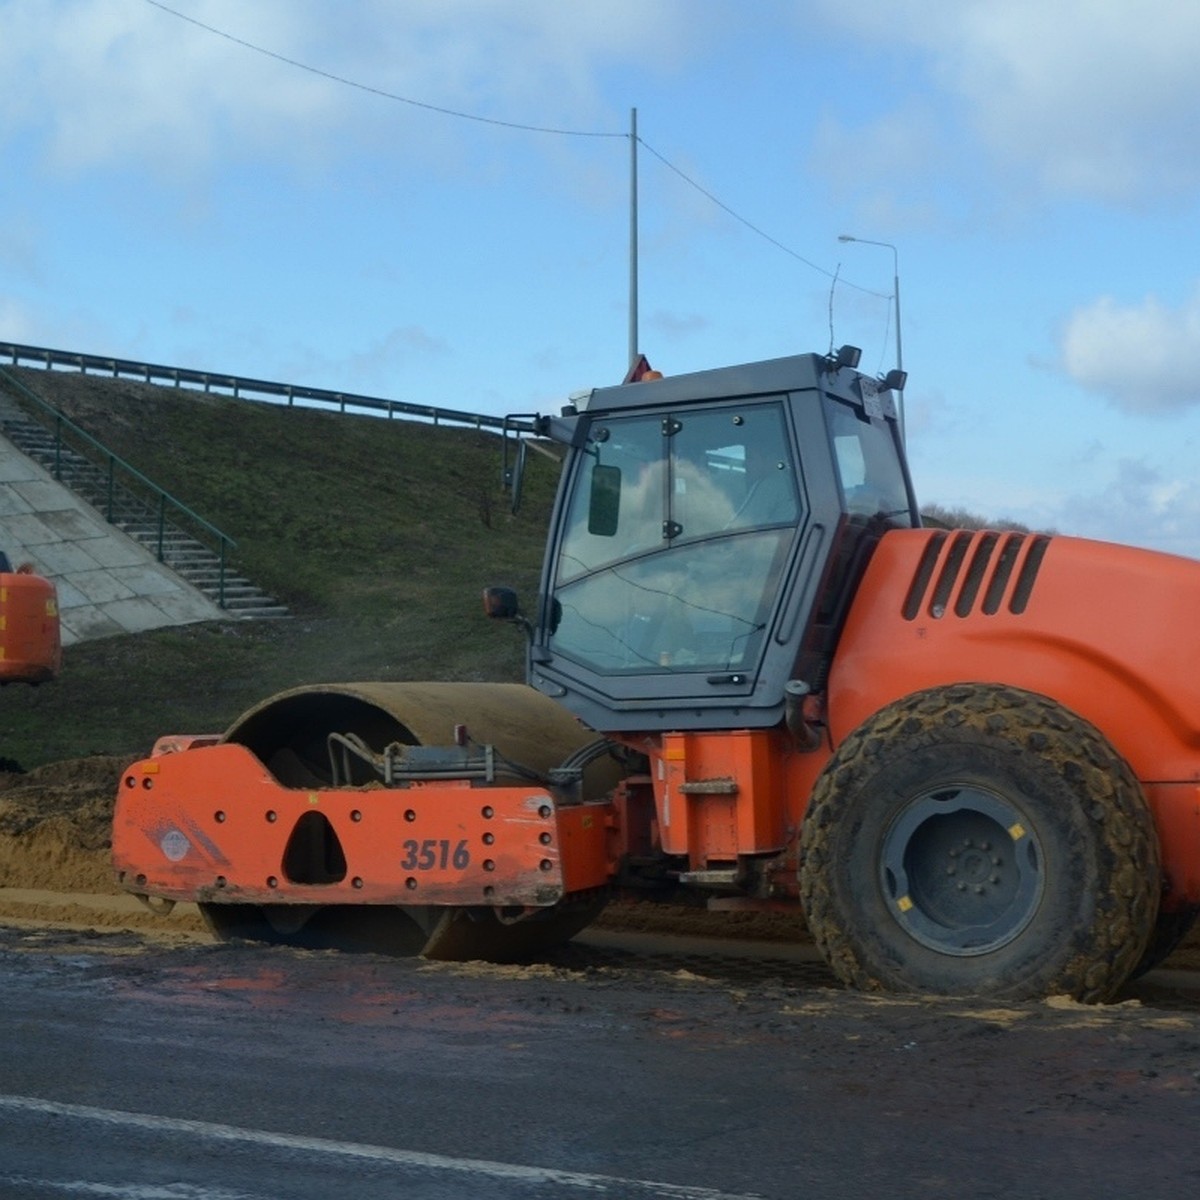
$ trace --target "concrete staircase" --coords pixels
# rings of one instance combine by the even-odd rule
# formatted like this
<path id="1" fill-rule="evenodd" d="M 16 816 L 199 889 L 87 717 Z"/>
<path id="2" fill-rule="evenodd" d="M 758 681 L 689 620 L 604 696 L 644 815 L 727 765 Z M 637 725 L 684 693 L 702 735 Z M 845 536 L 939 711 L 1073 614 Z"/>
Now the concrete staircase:
<path id="1" fill-rule="evenodd" d="M 56 445 L 55 435 L 29 416 L 10 396 L 0 391 L 0 433 L 104 517 L 110 523 L 145 548 L 171 570 L 235 618 L 287 618 L 288 609 L 244 577 L 232 573 L 226 564 L 223 581 L 220 555 L 179 526 L 164 518 L 155 503 L 143 499 L 119 484 L 110 483 L 109 472 L 63 442 Z"/>

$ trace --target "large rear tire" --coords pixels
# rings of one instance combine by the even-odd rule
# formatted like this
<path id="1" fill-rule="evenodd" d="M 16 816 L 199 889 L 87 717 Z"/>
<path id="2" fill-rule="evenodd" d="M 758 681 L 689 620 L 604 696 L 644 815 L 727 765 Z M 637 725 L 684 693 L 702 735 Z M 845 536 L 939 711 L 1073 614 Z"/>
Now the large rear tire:
<path id="1" fill-rule="evenodd" d="M 843 742 L 818 780 L 802 831 L 800 881 L 805 914 L 815 941 L 839 979 L 860 989 L 925 992 L 1020 999 L 1062 994 L 1093 1003 L 1110 997 L 1138 966 L 1154 928 L 1161 880 L 1156 835 L 1141 787 L 1127 765 L 1095 727 L 1045 697 L 1001 686 L 967 683 L 913 694 L 878 712 Z"/>

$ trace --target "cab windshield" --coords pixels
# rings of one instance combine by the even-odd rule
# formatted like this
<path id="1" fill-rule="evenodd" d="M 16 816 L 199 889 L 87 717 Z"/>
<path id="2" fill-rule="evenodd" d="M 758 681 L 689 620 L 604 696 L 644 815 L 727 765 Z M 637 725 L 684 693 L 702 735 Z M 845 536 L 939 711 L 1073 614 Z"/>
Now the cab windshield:
<path id="1" fill-rule="evenodd" d="M 803 513 L 803 494 L 779 402 L 700 411 L 618 417 L 594 425 L 566 512 L 566 529 L 557 556 L 549 643 L 552 650 L 605 673 L 715 671 L 749 668 L 755 661 L 779 591 L 783 566 Z"/>

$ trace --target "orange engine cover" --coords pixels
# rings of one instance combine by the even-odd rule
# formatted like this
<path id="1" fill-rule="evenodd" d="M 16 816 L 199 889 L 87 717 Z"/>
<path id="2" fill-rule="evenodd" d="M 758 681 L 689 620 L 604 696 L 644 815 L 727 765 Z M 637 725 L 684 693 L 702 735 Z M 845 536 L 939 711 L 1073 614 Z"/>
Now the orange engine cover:
<path id="1" fill-rule="evenodd" d="M 989 532 L 914 530 L 887 533 L 874 554 L 848 615 L 829 678 L 828 707 L 832 744 L 837 745 L 861 722 L 892 701 L 919 690 L 961 682 L 1001 683 L 1050 697 L 1097 727 L 1129 764 L 1142 783 L 1157 825 L 1165 870 L 1178 900 L 1200 905 L 1200 677 L 1192 651 L 1196 612 L 1200 610 L 1200 562 L 1149 551 L 1069 537 Z"/>

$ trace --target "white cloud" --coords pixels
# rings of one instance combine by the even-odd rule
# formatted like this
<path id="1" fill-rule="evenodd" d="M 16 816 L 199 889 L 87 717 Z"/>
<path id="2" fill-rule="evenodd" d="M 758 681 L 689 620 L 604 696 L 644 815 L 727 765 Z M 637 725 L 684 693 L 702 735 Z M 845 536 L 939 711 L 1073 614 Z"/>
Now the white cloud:
<path id="1" fill-rule="evenodd" d="M 414 142 L 435 146 L 465 124 L 336 81 L 239 45 L 231 37 L 360 85 L 429 104 L 503 120 L 587 129 L 623 126 L 598 101 L 597 72 L 615 60 L 663 71 L 695 41 L 697 23 L 687 21 L 685 0 L 613 0 L 603 5 L 564 5 L 555 0 L 455 0 L 408 0 L 402 5 L 376 0 L 335 6 L 323 0 L 172 0 L 168 7 L 231 36 L 222 37 L 153 4 L 105 0 L 0 0 L 0 78 L 0 142 L 33 133 L 43 160 L 60 172 L 75 173 L 99 165 L 138 166 L 191 175 L 217 156 L 246 160 L 324 163 L 345 144 L 373 145 L 380 155 Z"/>
<path id="2" fill-rule="evenodd" d="M 943 116 L 948 129 L 960 119 L 972 128 L 1000 167 L 1026 169 L 1047 191 L 1134 205 L 1185 195 L 1200 186 L 1200 161 L 1194 153 L 1194 114 L 1200 106 L 1200 5 L 1168 0 L 891 0 L 824 0 L 828 19 L 883 47 L 907 46 L 917 52 L 911 60 L 913 78 L 925 78 L 925 63 L 957 107 Z"/>
<path id="3" fill-rule="evenodd" d="M 103 163 L 171 172 L 204 163 L 220 144 L 242 152 L 257 145 L 282 116 L 294 124 L 321 112 L 331 85 L 306 74 L 271 67 L 265 60 L 246 70 L 230 69 L 235 47 L 150 6 L 81 0 L 52 4 L 31 4 L 10 0 L 0 6 L 5 35 L 0 47 L 0 70 L 7 82 L 0 105 L 0 134 L 34 133 L 42 145 L 42 160 L 68 175 Z M 222 0 L 187 7 L 199 19 L 231 21 L 245 36 L 271 42 L 285 52 L 295 49 L 299 34 L 284 8 L 269 20 L 265 6 L 239 7 Z"/>
<path id="4" fill-rule="evenodd" d="M 1085 389 L 1100 395 L 1119 408 L 1129 413 L 1167 413 L 1200 404 L 1200 288 L 1179 308 L 1171 308 L 1152 295 L 1135 305 L 1122 305 L 1108 295 L 1074 312 L 1067 320 L 1061 338 L 1061 362 L 1068 375 Z"/>
<path id="5" fill-rule="evenodd" d="M 39 280 L 42 272 L 42 258 L 39 240 L 40 231 L 37 223 L 25 213 L 17 211 L 9 211 L 0 225 L 0 268 L 7 278 L 19 277 L 24 280 Z"/>
<path id="6" fill-rule="evenodd" d="M 928 473 L 917 467 L 919 500 L 949 508 L 960 508 L 991 521 L 1011 519 L 1034 529 L 1153 549 L 1200 559 L 1200 483 L 1174 469 L 1154 465 L 1149 458 L 1125 456 L 1104 462 L 1098 469 L 1075 472 L 1060 462 L 1058 472 L 1043 465 L 1041 478 L 1021 481 L 1010 474 L 990 472 L 985 462 L 977 472 L 966 472 L 955 466 L 936 463 Z"/>
<path id="7" fill-rule="evenodd" d="M 34 324 L 23 307 L 17 301 L 0 295 L 0 327 L 4 332 L 5 340 L 21 343 L 33 344 Z"/>
<path id="8" fill-rule="evenodd" d="M 424 359 L 442 357 L 450 352 L 450 348 L 443 338 L 430 333 L 423 326 L 411 325 L 391 329 L 381 338 L 373 340 L 368 346 L 347 360 L 346 368 L 351 377 L 360 380 L 380 380 L 415 357 Z"/>
<path id="9" fill-rule="evenodd" d="M 710 325 L 709 319 L 697 312 L 685 313 L 672 312 L 662 308 L 652 313 L 646 323 L 650 329 L 668 341 L 676 341 L 689 338 L 706 331 Z"/>
<path id="10" fill-rule="evenodd" d="M 1191 557 L 1200 557 L 1200 485 L 1189 479 L 1174 478 L 1141 460 L 1127 459 L 1118 460 L 1114 476 L 1101 491 L 1067 497 L 1058 507 L 1055 520 L 1059 528 L 1083 536 L 1158 549 Z"/>
<path id="11" fill-rule="evenodd" d="M 935 169 L 944 139 L 940 121 L 927 102 L 904 99 L 894 109 L 866 126 L 854 127 L 840 114 L 840 107 L 831 103 L 818 118 L 813 133 L 810 169 L 842 192 L 862 186 L 865 164 L 870 164 L 870 175 L 876 182 L 891 182 Z M 893 226 L 898 214 L 884 210 L 869 214 L 885 228 Z M 896 204 L 895 193 L 889 190 L 880 204 Z"/>

